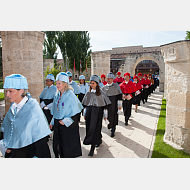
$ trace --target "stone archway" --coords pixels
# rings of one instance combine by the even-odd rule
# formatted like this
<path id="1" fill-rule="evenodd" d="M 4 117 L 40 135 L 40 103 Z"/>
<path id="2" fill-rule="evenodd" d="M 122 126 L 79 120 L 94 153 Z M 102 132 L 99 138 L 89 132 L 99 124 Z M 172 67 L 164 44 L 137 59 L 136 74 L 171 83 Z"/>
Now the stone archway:
<path id="1" fill-rule="evenodd" d="M 138 64 L 139 63 L 144 60 L 149 60 L 153 61 L 157 63 L 159 67 L 159 72 L 160 70 L 159 75 L 160 75 L 159 77 L 160 83 L 159 88 L 160 92 L 163 92 L 164 90 L 165 74 L 165 69 L 164 62 L 162 62 L 162 61 L 151 54 L 142 54 L 144 55 L 137 56 L 137 58 L 135 62 L 133 63 L 133 67 L 131 71 L 131 75 L 134 76 L 135 74 L 135 69 Z"/>

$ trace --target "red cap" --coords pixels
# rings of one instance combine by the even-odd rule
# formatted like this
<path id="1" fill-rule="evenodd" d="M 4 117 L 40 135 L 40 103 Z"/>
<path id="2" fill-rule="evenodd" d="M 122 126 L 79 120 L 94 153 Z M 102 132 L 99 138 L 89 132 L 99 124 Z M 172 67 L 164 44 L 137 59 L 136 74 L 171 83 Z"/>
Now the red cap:
<path id="1" fill-rule="evenodd" d="M 127 75 L 130 77 L 130 73 L 126 73 L 125 72 L 124 77 Z"/>
<path id="2" fill-rule="evenodd" d="M 138 73 L 138 76 L 142 76 L 142 73 Z"/>
<path id="3" fill-rule="evenodd" d="M 102 77 L 105 78 L 107 77 L 103 74 L 101 76 L 102 79 Z"/>
<path id="4" fill-rule="evenodd" d="M 121 72 L 117 72 L 117 75 L 121 75 Z"/>
<path id="5" fill-rule="evenodd" d="M 133 79 L 137 78 L 138 79 L 137 75 L 136 77 L 135 75 Z"/>
<path id="6" fill-rule="evenodd" d="M 146 76 L 147 78 L 147 74 L 144 74 L 143 78 L 144 77 Z"/>

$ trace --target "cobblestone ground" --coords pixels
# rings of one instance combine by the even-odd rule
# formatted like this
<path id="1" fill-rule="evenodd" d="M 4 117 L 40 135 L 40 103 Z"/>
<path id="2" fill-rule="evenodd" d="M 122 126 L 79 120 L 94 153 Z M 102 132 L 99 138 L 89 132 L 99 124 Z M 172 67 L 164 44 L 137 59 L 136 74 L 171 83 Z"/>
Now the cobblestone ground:
<path id="1" fill-rule="evenodd" d="M 79 158 L 147 158 L 151 157 L 157 125 L 158 120 L 163 96 L 163 92 L 159 92 L 158 87 L 155 92 L 149 98 L 147 103 L 143 104 L 139 105 L 137 113 L 134 111 L 135 107 L 133 104 L 132 108 L 132 115 L 129 121 L 129 125 L 127 126 L 124 125 L 124 116 L 119 114 L 119 124 L 116 129 L 115 135 L 114 139 L 110 137 L 111 131 L 107 127 L 103 120 L 102 134 L 103 138 L 102 139 L 103 141 L 99 148 L 95 149 L 93 157 L 88 157 L 89 149 L 90 151 L 90 146 L 83 145 L 83 140 L 85 136 L 85 122 L 82 116 L 79 124 L 80 128 L 80 133 L 82 149 L 82 156 Z M 52 139 L 50 139 L 48 143 L 51 151 L 51 156 L 54 157 L 54 154 L 52 148 Z M 4 104 L 3 100 L 0 104 L 0 116 L 2 116 L 3 111 L 1 112 L 3 108 Z"/>

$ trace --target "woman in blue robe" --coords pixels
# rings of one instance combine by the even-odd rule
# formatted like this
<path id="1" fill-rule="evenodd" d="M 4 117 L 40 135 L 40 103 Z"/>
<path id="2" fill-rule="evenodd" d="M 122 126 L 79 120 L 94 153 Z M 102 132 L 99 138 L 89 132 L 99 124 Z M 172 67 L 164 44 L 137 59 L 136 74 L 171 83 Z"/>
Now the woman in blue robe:
<path id="1" fill-rule="evenodd" d="M 51 113 L 50 113 L 53 102 L 53 100 L 55 93 L 57 90 L 56 86 L 52 84 L 55 82 L 55 79 L 53 75 L 52 74 L 48 74 L 46 78 L 46 86 L 48 87 L 44 88 L 44 89 L 40 95 L 40 97 L 39 95 L 41 107 L 48 121 L 48 123 L 49 125 L 52 119 L 52 117 Z"/>
<path id="2" fill-rule="evenodd" d="M 60 72 L 56 77 L 56 86 L 58 90 L 54 97 L 53 105 L 52 106 L 51 113 L 53 116 L 52 120 L 50 124 L 50 130 L 54 125 L 53 144 L 53 150 L 56 158 L 60 157 L 63 158 L 72 158 L 82 156 L 81 146 L 80 139 L 79 131 L 78 118 L 80 113 L 83 108 L 82 105 L 78 99 L 73 92 L 72 88 L 69 84 L 69 79 L 67 74 L 63 72 Z"/>
<path id="3" fill-rule="evenodd" d="M 3 88 L 5 89 L 7 96 L 12 103 L 6 115 L 2 125 L 4 132 L 4 139 L 0 142 L 2 148 L 2 144 L 6 150 L 5 157 L 18 158 L 30 158 L 34 157 L 45 158 L 51 158 L 49 147 L 47 143 L 47 137 L 51 132 L 48 125 L 46 118 L 40 107 L 38 102 L 34 99 L 27 96 L 27 92 L 28 86 L 27 81 L 25 77 L 19 74 L 13 74 L 6 77 L 5 78 L 4 84 Z"/>

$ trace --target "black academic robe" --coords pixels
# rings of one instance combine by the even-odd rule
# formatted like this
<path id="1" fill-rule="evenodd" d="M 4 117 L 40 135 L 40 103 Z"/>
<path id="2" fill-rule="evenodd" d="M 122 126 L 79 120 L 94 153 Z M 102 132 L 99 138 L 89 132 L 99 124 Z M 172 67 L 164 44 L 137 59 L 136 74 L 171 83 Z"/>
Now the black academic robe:
<path id="1" fill-rule="evenodd" d="M 111 104 L 111 102 L 105 93 L 101 90 L 100 89 L 101 93 L 98 97 L 94 92 L 87 92 L 84 97 L 82 102 L 83 106 L 86 108 L 85 120 L 86 126 L 86 134 L 83 144 L 88 145 L 97 145 L 101 143 L 101 137 L 102 139 L 101 131 L 102 127 L 103 111 L 105 109 L 107 109 L 107 105 Z"/>
<path id="2" fill-rule="evenodd" d="M 45 137 L 41 139 L 25 147 L 24 147 L 17 149 L 11 149 L 11 153 L 7 153 L 5 154 L 5 158 L 33 158 L 34 156 L 40 158 L 51 158 L 51 156 L 48 144 L 47 143 L 47 137 Z"/>
<path id="3" fill-rule="evenodd" d="M 51 114 L 51 110 L 47 109 L 49 110 L 45 110 L 44 108 L 42 109 L 47 119 L 49 125 L 51 121 L 53 116 Z M 43 100 L 45 104 L 46 105 L 47 105 L 53 102 L 53 99 L 44 99 L 40 98 L 40 104 Z"/>
<path id="4" fill-rule="evenodd" d="M 54 129 L 53 140 L 54 138 L 53 145 L 53 150 L 56 158 L 57 156 L 57 159 L 59 154 L 61 158 L 73 158 L 77 157 L 82 156 L 81 145 L 80 140 L 79 129 L 78 120 L 79 114 L 75 114 L 77 115 L 71 117 L 71 118 L 74 122 L 68 127 L 64 126 L 66 125 L 61 125 L 57 119 L 54 119 Z"/>

